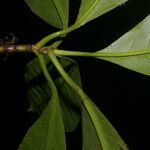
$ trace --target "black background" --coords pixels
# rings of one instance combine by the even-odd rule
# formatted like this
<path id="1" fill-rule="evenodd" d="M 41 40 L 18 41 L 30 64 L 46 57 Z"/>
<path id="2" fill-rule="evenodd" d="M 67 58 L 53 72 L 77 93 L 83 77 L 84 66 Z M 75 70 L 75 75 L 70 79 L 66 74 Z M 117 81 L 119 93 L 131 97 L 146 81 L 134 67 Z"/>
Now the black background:
<path id="1" fill-rule="evenodd" d="M 80 67 L 81 74 L 84 90 L 99 107 L 112 123 L 126 142 L 131 150 L 145 150 L 149 149 L 149 123 L 148 125 L 149 117 L 149 100 L 150 98 L 149 93 L 150 77 L 137 73 L 128 70 L 104 61 L 86 58 L 75 58 L 77 61 Z M 8 55 L 0 54 L 0 149 L 5 150 L 16 150 L 24 135 L 28 128 L 32 124 L 36 117 L 34 114 L 25 112 L 28 106 L 28 101 L 26 95 L 26 85 L 23 77 L 26 70 L 26 63 L 34 56 L 30 54 L 18 54 Z M 73 32 L 68 35 L 64 41 L 63 45 L 61 47 L 65 49 L 87 51 L 95 51 L 105 47 L 114 41 L 145 18 L 150 12 L 150 0 L 131 0 L 124 5 L 108 13 Z M 5 0 L 0 2 L 0 38 L 2 39 L 10 33 L 14 33 L 18 37 L 19 41 L 18 44 L 24 44 L 35 43 L 48 34 L 57 30 L 50 26 L 35 15 L 30 10 L 23 0 Z M 81 142 L 79 136 L 80 127 L 79 126 L 72 136 L 68 134 L 69 140 L 71 143 L 68 149 L 77 148 Z M 70 8 L 71 16 L 70 24 L 73 22 L 78 10 L 79 0 L 71 0 L 71 4 Z"/>

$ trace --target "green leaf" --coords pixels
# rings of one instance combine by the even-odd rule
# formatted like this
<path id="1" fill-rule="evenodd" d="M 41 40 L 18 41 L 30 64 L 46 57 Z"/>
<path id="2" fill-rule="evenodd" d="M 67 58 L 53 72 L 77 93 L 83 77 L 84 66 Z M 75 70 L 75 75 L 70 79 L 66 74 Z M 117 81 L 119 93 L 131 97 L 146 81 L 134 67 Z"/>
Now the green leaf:
<path id="1" fill-rule="evenodd" d="M 56 56 L 55 56 L 53 52 L 49 52 L 49 56 L 54 65 L 57 69 L 59 73 L 63 76 L 65 80 L 74 90 L 78 95 L 82 103 L 81 107 L 82 109 L 82 115 L 83 135 L 83 149 L 86 150 L 90 148 L 91 148 L 91 150 L 95 149 L 98 150 L 128 150 L 127 146 L 125 145 L 123 141 L 120 137 L 117 132 L 106 118 L 89 98 L 83 91 L 70 77 L 62 67 Z M 89 144 L 93 145 L 93 147 L 89 146 Z"/>
<path id="2" fill-rule="evenodd" d="M 87 100 L 85 100 L 84 105 L 85 103 L 85 108 L 83 105 L 82 110 L 82 119 L 83 137 L 83 150 L 128 150 L 127 146 L 125 144 L 114 128 L 107 119 L 100 111 L 93 102 L 89 99 Z"/>
<path id="3" fill-rule="evenodd" d="M 27 64 L 27 70 L 24 77 L 25 77 L 26 82 L 29 82 L 33 80 L 39 76 L 41 76 L 41 74 L 43 74 L 42 70 L 40 66 L 40 64 L 37 58 L 36 58 L 32 60 Z M 45 63 L 50 67 L 52 67 L 50 64 L 49 66 L 50 62 L 50 61 L 48 57 L 44 56 Z M 47 68 L 50 70 L 51 70 L 51 68 Z"/>
<path id="4" fill-rule="evenodd" d="M 131 30 L 124 35 L 116 41 L 109 46 L 103 50 L 96 52 L 99 53 L 108 53 L 104 56 L 106 57 L 97 57 L 117 64 L 124 67 L 132 70 L 146 75 L 150 75 L 150 15 L 147 17 L 140 23 Z"/>
<path id="5" fill-rule="evenodd" d="M 28 131 L 19 148 L 19 150 L 66 150 L 65 135 L 64 129 L 62 116 L 58 98 L 57 91 L 52 97 L 48 105 L 41 116 L 33 125 Z"/>
<path id="6" fill-rule="evenodd" d="M 62 29 L 67 27 L 68 25 L 68 19 L 69 15 L 68 17 L 69 9 L 69 0 L 25 0 L 27 4 L 28 4 L 32 11 L 45 21 L 51 25 L 55 27 L 60 28 Z"/>
<path id="7" fill-rule="evenodd" d="M 42 71 L 40 67 L 37 59 L 33 59 L 27 66 L 27 71 L 25 75 L 25 78 L 27 82 L 30 86 L 27 93 L 29 99 L 30 105 L 30 109 L 28 110 L 36 112 L 40 115 L 42 115 L 41 114 L 45 108 L 51 96 L 50 90 L 48 85 L 46 81 L 43 76 Z M 62 77 L 58 76 L 59 77 L 55 78 L 55 83 L 58 91 L 59 99 L 62 111 L 63 118 L 65 126 L 65 131 L 70 132 L 74 130 L 78 124 L 80 119 L 79 112 L 80 101 L 79 101 L 77 96 L 73 90 L 64 80 Z M 75 61 L 72 60 L 67 58 L 60 58 L 60 61 L 64 68 L 66 68 L 68 73 L 77 84 L 81 87 L 81 80 L 78 66 Z M 50 61 L 49 61 L 46 56 L 45 58 L 49 72 L 54 72 L 54 69 Z"/>
<path id="8" fill-rule="evenodd" d="M 77 23 L 79 24 L 78 28 L 79 27 L 92 20 L 100 16 L 109 11 L 122 4 L 126 2 L 128 0 L 81 0 L 81 3 L 79 12 L 76 22 Z"/>
<path id="9" fill-rule="evenodd" d="M 103 150 L 101 145 L 101 141 L 98 138 L 96 131 L 92 122 L 85 108 L 83 106 L 82 109 L 82 126 L 83 142 L 82 147 L 83 149 L 81 150 L 94 150 L 92 149 L 99 150 Z"/>
<path id="10" fill-rule="evenodd" d="M 57 69 L 60 74 L 64 77 L 65 81 L 69 84 L 71 88 L 73 88 L 76 93 L 77 93 L 79 98 L 82 103 L 81 107 L 80 107 L 82 111 L 82 115 L 83 135 L 83 149 L 86 150 L 90 148 L 91 148 L 91 150 L 95 149 L 98 150 L 128 150 L 127 146 L 125 145 L 123 141 L 120 137 L 116 131 L 109 122 L 106 118 L 95 105 L 90 99 L 83 91 L 70 77 L 62 67 L 60 63 L 57 59 L 55 55 L 53 53 L 49 53 L 49 56 L 54 65 Z"/>
<path id="11" fill-rule="evenodd" d="M 51 91 L 49 85 L 44 77 L 40 64 L 37 58 L 35 58 L 27 64 L 27 70 L 25 75 L 25 79 L 27 83 L 28 86 L 29 84 L 29 90 L 28 88 L 27 94 L 29 101 L 29 111 L 32 111 L 38 113 L 40 116 L 45 109 L 50 99 L 51 95 Z M 50 65 L 50 62 L 46 56 L 45 58 L 45 63 L 48 64 L 49 68 L 47 69 L 52 69 L 52 65 Z"/>

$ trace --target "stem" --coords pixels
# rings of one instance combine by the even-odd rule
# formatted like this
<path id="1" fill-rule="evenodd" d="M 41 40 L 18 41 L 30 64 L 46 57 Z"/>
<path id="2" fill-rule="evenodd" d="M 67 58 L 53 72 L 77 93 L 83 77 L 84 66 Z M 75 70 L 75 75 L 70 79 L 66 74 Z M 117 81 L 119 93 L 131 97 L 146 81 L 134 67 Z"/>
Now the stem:
<path id="1" fill-rule="evenodd" d="M 82 100 L 84 101 L 85 100 L 87 96 L 83 91 L 70 77 L 65 71 L 62 67 L 58 60 L 57 59 L 53 51 L 50 51 L 48 54 L 52 62 L 58 71 L 65 80 L 75 91 L 79 96 L 81 99 Z"/>
<path id="2" fill-rule="evenodd" d="M 42 53 L 48 53 L 48 52 L 50 48 L 54 50 L 55 55 L 60 56 L 71 56 L 94 57 L 125 57 L 141 55 L 150 54 L 150 49 L 144 50 L 135 50 L 137 51 L 132 50 L 127 52 L 106 52 L 102 51 L 94 52 L 86 52 L 76 51 L 72 51 L 56 49 L 61 43 L 63 41 L 55 41 L 51 46 L 47 47 L 42 47 L 39 51 L 39 48 L 37 52 L 36 45 L 31 44 L 25 45 L 12 45 L 4 46 L 0 46 L 0 53 L 7 53 L 24 52 L 28 52 L 37 53 L 35 52 Z"/>
<path id="3" fill-rule="evenodd" d="M 90 99 L 89 98 L 83 91 L 69 76 L 64 70 L 59 62 L 56 57 L 54 53 L 52 52 L 54 51 L 50 51 L 48 54 L 52 62 L 58 71 L 62 76 L 67 83 L 74 89 L 76 93 L 79 97 L 83 105 L 87 111 L 91 119 L 97 133 L 99 139 L 101 139 L 101 135 L 99 133 L 100 128 L 99 127 L 99 123 L 97 118 L 94 114 L 94 110 L 92 106 L 91 105 Z"/>
<path id="4" fill-rule="evenodd" d="M 62 56 L 77 56 L 90 57 L 96 57 L 97 54 L 88 52 L 72 51 L 62 50 L 56 50 L 58 49 L 54 50 L 55 55 Z"/>
<path id="5" fill-rule="evenodd" d="M 58 31 L 54 33 L 50 34 L 45 37 L 40 41 L 36 44 L 37 48 L 39 49 L 45 45 L 46 43 L 55 38 L 58 37 L 62 36 L 76 29 L 77 25 L 78 24 L 75 24 L 71 26 L 70 27 L 60 31 Z"/>
<path id="6" fill-rule="evenodd" d="M 50 34 L 49 35 L 45 37 L 40 41 L 36 44 L 37 48 L 39 49 L 45 45 L 46 43 L 55 38 L 66 34 L 74 30 L 79 27 L 84 20 L 88 16 L 99 1 L 100 0 L 96 0 L 92 5 L 88 11 L 86 11 L 88 12 L 84 14 L 83 17 L 82 17 L 78 20 L 74 23 L 76 24 L 74 24 L 68 28 L 65 29 L 54 33 Z"/>
<path id="7" fill-rule="evenodd" d="M 21 52 L 33 52 L 33 49 L 34 45 L 30 44 L 26 44 L 28 45 L 8 45 L 0 46 L 0 53 L 6 53 Z"/>
<path id="8" fill-rule="evenodd" d="M 105 148 L 107 148 L 107 144 L 105 140 L 105 138 L 102 133 L 103 133 L 103 126 L 104 125 L 100 126 L 99 120 L 97 116 L 96 114 L 95 116 L 95 109 L 98 109 L 92 102 L 90 99 L 83 91 L 69 76 L 64 70 L 59 62 L 56 57 L 53 51 L 50 51 L 48 54 L 52 62 L 57 69 L 58 71 L 69 85 L 74 89 L 76 93 L 79 97 L 82 102 L 82 103 L 86 110 L 89 115 L 90 118 L 96 131 L 98 137 L 101 142 L 102 146 Z M 118 139 L 119 146 L 120 144 L 121 146 L 124 150 L 128 150 L 128 149 L 125 144 L 121 141 L 120 140 L 120 136 Z M 104 122 L 106 122 L 109 126 L 110 124 L 103 114 L 99 111 L 98 111 L 102 118 Z M 117 132 L 114 130 L 113 128 L 114 132 Z"/>

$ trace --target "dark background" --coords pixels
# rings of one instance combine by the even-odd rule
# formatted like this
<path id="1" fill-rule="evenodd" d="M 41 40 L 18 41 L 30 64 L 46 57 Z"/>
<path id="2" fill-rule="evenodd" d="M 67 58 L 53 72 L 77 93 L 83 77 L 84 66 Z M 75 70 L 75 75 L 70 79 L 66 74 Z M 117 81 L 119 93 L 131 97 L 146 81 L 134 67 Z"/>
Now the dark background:
<path id="1" fill-rule="evenodd" d="M 79 64 L 80 68 L 83 85 L 85 91 L 99 107 L 112 123 L 126 142 L 131 150 L 145 150 L 149 149 L 149 123 L 148 125 L 149 117 L 149 100 L 150 98 L 149 93 L 150 77 L 137 73 L 128 70 L 104 61 L 86 58 L 75 58 Z M 34 56 L 30 54 L 15 54 L 6 56 L 5 54 L 0 54 L 0 150 L 16 150 L 24 135 L 28 128 L 32 124 L 36 117 L 34 114 L 25 112 L 28 106 L 28 101 L 26 95 L 26 85 L 23 77 L 26 70 L 26 63 Z M 150 0 L 131 0 L 124 5 L 108 13 L 73 32 L 67 36 L 62 47 L 66 49 L 86 51 L 95 51 L 104 48 L 114 41 L 145 18 L 150 12 Z M 50 26 L 35 15 L 30 10 L 23 0 L 2 0 L 0 6 L 0 38 L 2 39 L 10 33 L 13 33 L 17 36 L 19 40 L 18 44 L 25 44 L 34 43 L 38 41 L 46 35 L 52 32 L 56 31 L 56 29 Z M 80 125 L 75 132 L 71 135 L 68 134 L 67 136 L 71 142 L 69 149 L 76 148 L 78 144 L 82 144 L 79 137 Z M 70 11 L 72 16 L 70 21 L 71 23 L 76 19 L 74 19 L 78 10 L 79 0 L 71 0 L 72 2 Z"/>

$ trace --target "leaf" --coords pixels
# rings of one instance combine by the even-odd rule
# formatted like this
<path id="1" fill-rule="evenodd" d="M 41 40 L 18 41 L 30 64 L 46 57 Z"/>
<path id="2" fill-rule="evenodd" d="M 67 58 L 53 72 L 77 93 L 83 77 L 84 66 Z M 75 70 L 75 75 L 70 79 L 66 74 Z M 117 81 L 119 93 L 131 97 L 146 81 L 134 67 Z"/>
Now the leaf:
<path id="1" fill-rule="evenodd" d="M 27 110 L 30 111 L 35 112 L 39 114 L 40 116 L 45 109 L 48 103 L 51 96 L 50 89 L 50 88 L 47 82 L 37 85 L 34 86 L 30 88 L 29 89 L 27 92 L 27 96 L 29 100 L 30 104 L 30 108 Z"/>
<path id="2" fill-rule="evenodd" d="M 51 25 L 55 27 L 60 28 L 62 29 L 67 27 L 68 26 L 69 4 L 69 0 L 26 0 L 24 1 L 28 4 L 32 11 L 45 21 Z"/>
<path id="3" fill-rule="evenodd" d="M 78 28 L 79 27 L 92 20 L 100 16 L 109 11 L 126 2 L 128 0 L 81 0 L 81 3 L 79 12 L 76 22 L 77 23 L 79 24 Z"/>
<path id="4" fill-rule="evenodd" d="M 42 115 L 41 114 L 45 108 L 49 100 L 51 95 L 48 84 L 47 83 L 44 78 L 42 80 L 43 75 L 42 74 L 42 70 L 41 70 L 37 59 L 34 59 L 34 60 L 27 64 L 27 71 L 25 75 L 25 78 L 27 82 L 30 86 L 27 93 L 29 99 L 30 105 L 30 109 L 28 110 L 36 112 L 40 115 Z M 65 82 L 63 78 L 58 76 L 55 80 L 56 86 L 58 91 L 59 99 L 62 111 L 63 119 L 64 119 L 65 129 L 66 132 L 70 132 L 74 130 L 78 124 L 80 119 L 79 112 L 79 106 L 80 101 L 79 101 L 77 96 L 67 83 Z M 66 58 L 60 58 L 60 61 L 64 68 L 66 68 L 68 73 L 77 84 L 81 87 L 81 81 L 80 76 L 79 69 L 77 65 L 73 60 Z M 49 61 L 46 56 L 45 58 L 49 72 L 54 72 L 53 67 L 50 61 Z"/>
<path id="5" fill-rule="evenodd" d="M 109 55 L 108 57 L 97 57 L 117 64 L 124 67 L 132 70 L 146 75 L 150 75 L 150 15 L 147 17 L 140 23 L 131 30 L 124 35 L 116 41 L 109 46 L 103 50 L 96 52 L 99 53 L 107 53 L 106 55 L 110 54 Z"/>
<path id="6" fill-rule="evenodd" d="M 104 150 L 128 150 L 127 146 L 125 145 L 123 141 L 120 137 L 116 131 L 109 122 L 106 118 L 89 98 L 77 84 L 73 81 L 62 67 L 61 65 L 54 54 L 53 53 L 49 53 L 49 56 L 51 60 L 59 72 L 64 78 L 67 83 L 71 86 L 78 95 L 82 104 L 80 108 L 82 108 L 82 116 L 83 134 L 83 149 L 86 150 L 91 147 L 88 145 L 94 145 L 91 149 L 91 150 L 95 149 Z M 90 128 L 92 132 L 88 132 Z M 87 112 L 87 113 L 84 112 L 88 111 Z M 94 132 L 92 131 L 93 129 L 94 131 Z M 90 140 L 91 137 L 91 142 Z M 95 134 L 96 132 L 96 136 Z"/>
<path id="7" fill-rule="evenodd" d="M 48 105 L 45 110 L 41 116 L 33 125 L 28 131 L 19 148 L 19 150 L 59 150 L 66 150 L 65 136 L 63 122 L 61 111 L 58 98 L 57 91 L 52 97 Z"/>
<path id="8" fill-rule="evenodd" d="M 25 77 L 26 82 L 32 81 L 32 80 L 36 78 L 42 74 L 43 74 L 42 71 L 41 66 L 40 68 L 40 64 L 37 58 L 36 58 L 32 60 L 27 64 L 27 70 L 24 77 Z M 48 65 L 49 64 L 50 64 L 50 61 L 48 57 L 44 56 L 45 63 Z M 49 67 L 51 67 L 53 66 L 49 65 Z M 48 68 L 49 70 L 52 68 Z"/>
<path id="9" fill-rule="evenodd" d="M 83 149 L 81 150 L 91 150 L 95 149 L 96 150 L 103 150 L 101 146 L 101 142 L 99 140 L 93 124 L 85 108 L 83 106 L 82 108 L 82 126 L 83 142 L 82 147 Z"/>
<path id="10" fill-rule="evenodd" d="M 88 100 L 85 100 L 84 105 L 85 103 L 85 108 L 83 105 L 82 110 L 82 119 L 83 137 L 83 150 L 128 150 L 127 146 L 125 144 L 114 128 L 107 119 L 100 111 L 92 101 L 88 98 Z"/>

